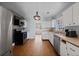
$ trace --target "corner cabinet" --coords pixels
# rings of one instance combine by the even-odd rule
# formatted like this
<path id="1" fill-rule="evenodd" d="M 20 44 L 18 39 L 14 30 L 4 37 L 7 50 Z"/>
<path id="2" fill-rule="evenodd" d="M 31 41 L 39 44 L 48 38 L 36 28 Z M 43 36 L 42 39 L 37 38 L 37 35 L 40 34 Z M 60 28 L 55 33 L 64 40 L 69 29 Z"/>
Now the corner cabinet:
<path id="1" fill-rule="evenodd" d="M 72 26 L 73 25 L 72 22 L 72 6 L 68 8 L 68 9 L 63 12 L 63 25 L 66 26 Z"/>

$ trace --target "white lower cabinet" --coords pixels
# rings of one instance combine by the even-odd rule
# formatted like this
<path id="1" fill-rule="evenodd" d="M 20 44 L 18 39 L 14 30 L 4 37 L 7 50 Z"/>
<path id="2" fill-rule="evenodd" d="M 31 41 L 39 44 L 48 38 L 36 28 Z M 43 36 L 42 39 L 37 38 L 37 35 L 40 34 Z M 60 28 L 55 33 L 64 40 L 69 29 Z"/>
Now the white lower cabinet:
<path id="1" fill-rule="evenodd" d="M 66 41 L 58 36 L 54 35 L 51 35 L 49 39 L 49 40 L 54 47 L 57 52 L 62 56 L 79 56 L 79 46 L 77 46 L 71 43 Z"/>
<path id="2" fill-rule="evenodd" d="M 79 56 L 79 47 L 76 46 L 72 44 L 67 42 L 67 55 L 72 56 Z"/>
<path id="3" fill-rule="evenodd" d="M 53 42 L 54 37 L 53 39 L 53 33 L 51 32 L 49 32 L 49 40 L 52 45 L 54 45 Z"/>
<path id="4" fill-rule="evenodd" d="M 49 36 L 48 31 L 43 31 L 42 34 L 42 39 L 44 40 L 48 40 L 49 38 Z"/>
<path id="5" fill-rule="evenodd" d="M 68 42 L 61 40 L 60 43 L 60 55 L 63 56 L 79 56 L 79 47 L 76 46 Z"/>
<path id="6" fill-rule="evenodd" d="M 60 43 L 60 55 L 63 56 L 67 56 L 67 50 L 66 41 L 61 40 Z"/>

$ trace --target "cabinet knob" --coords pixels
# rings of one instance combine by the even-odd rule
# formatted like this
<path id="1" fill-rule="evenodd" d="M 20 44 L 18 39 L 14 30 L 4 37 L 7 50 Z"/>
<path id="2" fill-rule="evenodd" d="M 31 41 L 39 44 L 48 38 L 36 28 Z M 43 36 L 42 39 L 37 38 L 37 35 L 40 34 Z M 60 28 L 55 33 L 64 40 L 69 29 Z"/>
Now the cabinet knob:
<path id="1" fill-rule="evenodd" d="M 71 51 L 75 52 L 75 49 L 74 51 L 71 47 L 70 50 L 73 50 Z"/>

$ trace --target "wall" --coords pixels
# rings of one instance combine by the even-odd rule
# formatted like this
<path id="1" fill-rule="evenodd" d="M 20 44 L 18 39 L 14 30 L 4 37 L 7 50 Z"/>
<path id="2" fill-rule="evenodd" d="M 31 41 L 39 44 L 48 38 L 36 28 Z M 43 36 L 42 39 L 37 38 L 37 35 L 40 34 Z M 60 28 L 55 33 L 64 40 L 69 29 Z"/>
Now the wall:
<path id="1" fill-rule="evenodd" d="M 42 30 L 41 28 L 42 34 L 42 38 L 43 40 L 46 39 L 44 40 L 49 39 L 50 35 L 49 37 L 49 32 L 48 31 L 52 26 L 52 20 L 44 20 L 40 22 L 42 23 L 41 24 Z"/>
<path id="2" fill-rule="evenodd" d="M 27 23 L 27 36 L 28 40 L 30 38 L 35 38 L 35 32 L 36 24 L 34 23 L 36 23 L 34 19 L 33 20 L 33 16 L 30 16 L 30 18 L 28 18 Z M 48 29 L 52 27 L 52 21 L 50 20 L 45 20 L 42 16 L 40 22 L 41 22 L 41 26 L 42 30 L 41 29 L 42 32 L 46 30 L 44 29 Z"/>
<path id="3" fill-rule="evenodd" d="M 27 39 L 33 38 L 32 39 L 35 37 L 35 19 L 34 21 L 33 17 L 29 17 L 31 18 L 28 18 L 27 25 Z"/>
<path id="4" fill-rule="evenodd" d="M 42 20 L 41 23 L 42 28 L 51 28 L 52 24 L 52 21 L 50 20 Z"/>

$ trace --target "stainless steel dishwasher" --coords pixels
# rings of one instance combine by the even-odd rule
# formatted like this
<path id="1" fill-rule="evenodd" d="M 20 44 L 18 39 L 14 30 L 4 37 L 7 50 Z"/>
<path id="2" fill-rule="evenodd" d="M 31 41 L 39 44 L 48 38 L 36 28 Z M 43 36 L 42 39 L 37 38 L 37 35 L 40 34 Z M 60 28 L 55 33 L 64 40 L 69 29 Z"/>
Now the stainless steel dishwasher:
<path id="1" fill-rule="evenodd" d="M 59 37 L 56 35 L 54 35 L 54 47 L 58 54 L 60 54 L 60 37 Z"/>

